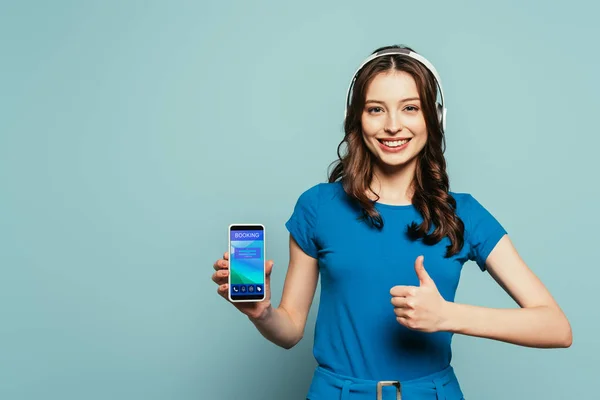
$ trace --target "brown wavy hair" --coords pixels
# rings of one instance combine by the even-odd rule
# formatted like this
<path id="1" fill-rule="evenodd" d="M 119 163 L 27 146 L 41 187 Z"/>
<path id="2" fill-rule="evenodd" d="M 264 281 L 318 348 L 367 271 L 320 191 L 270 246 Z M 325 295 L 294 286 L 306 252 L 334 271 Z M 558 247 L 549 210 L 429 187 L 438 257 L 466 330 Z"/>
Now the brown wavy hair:
<path id="1" fill-rule="evenodd" d="M 419 225 L 413 221 L 407 228 L 406 233 L 411 240 L 421 239 L 426 245 L 434 245 L 447 236 L 451 243 L 447 248 L 446 257 L 451 257 L 462 249 L 464 242 L 464 223 L 456 214 L 456 201 L 449 193 L 449 182 L 444 155 L 446 145 L 444 135 L 437 117 L 436 106 L 437 87 L 434 75 L 421 63 L 409 57 L 398 55 L 389 55 L 377 58 L 364 66 L 357 76 L 344 124 L 345 134 L 337 149 L 338 159 L 329 166 L 334 168 L 329 174 L 329 183 L 341 180 L 344 191 L 359 203 L 363 213 L 360 217 L 379 229 L 383 228 L 383 219 L 375 208 L 374 201 L 368 197 L 367 190 L 379 197 L 372 189 L 371 185 L 373 177 L 375 158 L 363 141 L 361 117 L 365 103 L 366 89 L 376 75 L 391 71 L 403 71 L 411 75 L 415 81 L 421 100 L 428 135 L 426 145 L 417 156 L 417 164 L 415 176 L 411 185 L 413 193 L 412 203 L 424 219 Z M 395 45 L 378 48 L 372 53 L 391 48 L 402 48 L 414 51 L 409 46 Z M 347 152 L 342 156 L 341 149 L 345 143 Z"/>

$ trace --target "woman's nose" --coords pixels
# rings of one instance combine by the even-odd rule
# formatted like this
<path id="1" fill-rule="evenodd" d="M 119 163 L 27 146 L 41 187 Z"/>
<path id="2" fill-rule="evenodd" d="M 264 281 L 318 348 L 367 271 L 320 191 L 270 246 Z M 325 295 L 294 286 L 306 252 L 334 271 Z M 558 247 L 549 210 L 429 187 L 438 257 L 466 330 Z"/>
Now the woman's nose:
<path id="1" fill-rule="evenodd" d="M 394 116 L 391 116 L 387 118 L 385 127 L 384 128 L 385 131 L 390 134 L 394 134 L 401 131 L 402 130 L 402 126 L 400 121 L 398 117 Z"/>

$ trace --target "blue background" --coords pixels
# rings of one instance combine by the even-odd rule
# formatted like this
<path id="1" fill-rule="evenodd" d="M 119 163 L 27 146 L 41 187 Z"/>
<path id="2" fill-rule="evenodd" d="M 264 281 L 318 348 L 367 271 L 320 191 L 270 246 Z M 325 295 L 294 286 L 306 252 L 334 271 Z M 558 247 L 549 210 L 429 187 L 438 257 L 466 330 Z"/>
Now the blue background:
<path id="1" fill-rule="evenodd" d="M 314 366 L 311 350 L 317 298 L 310 313 L 304 339 L 288 352 L 266 341 L 247 319 L 216 293 L 212 265 L 227 249 L 227 226 L 236 221 L 261 222 L 269 232 L 267 257 L 275 261 L 272 278 L 274 303 L 280 299 L 288 258 L 288 236 L 284 226 L 300 193 L 325 177 L 340 140 L 346 88 L 356 67 L 376 47 L 394 43 L 408 44 L 432 61 L 442 76 L 448 108 L 448 166 L 452 190 L 472 192 L 506 227 L 523 257 L 553 293 L 573 323 L 574 343 L 570 349 L 538 350 L 465 336 L 454 337 L 454 365 L 468 399 L 584 399 L 595 395 L 600 355 L 597 288 L 600 274 L 598 263 L 598 113 L 599 27 L 597 2 L 577 0 L 566 2 L 528 1 L 305 1 L 301 2 L 251 1 L 3 1 L 0 8 L 0 399 L 145 399 L 304 399 Z M 471 262 L 465 266 L 457 297 L 458 302 L 494 307 L 515 307 L 514 302 Z"/>

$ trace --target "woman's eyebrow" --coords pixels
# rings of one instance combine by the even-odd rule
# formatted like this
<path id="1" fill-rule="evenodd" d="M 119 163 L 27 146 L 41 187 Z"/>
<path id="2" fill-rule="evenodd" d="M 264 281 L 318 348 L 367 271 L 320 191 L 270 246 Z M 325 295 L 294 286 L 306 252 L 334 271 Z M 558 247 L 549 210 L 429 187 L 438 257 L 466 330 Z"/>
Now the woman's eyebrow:
<path id="1" fill-rule="evenodd" d="M 410 98 L 406 98 L 399 100 L 399 104 L 400 103 L 408 101 L 420 100 L 420 98 L 418 97 L 408 97 Z M 385 104 L 385 102 L 378 100 L 372 99 L 370 99 L 366 101 L 365 104 L 370 103 L 374 103 Z"/>

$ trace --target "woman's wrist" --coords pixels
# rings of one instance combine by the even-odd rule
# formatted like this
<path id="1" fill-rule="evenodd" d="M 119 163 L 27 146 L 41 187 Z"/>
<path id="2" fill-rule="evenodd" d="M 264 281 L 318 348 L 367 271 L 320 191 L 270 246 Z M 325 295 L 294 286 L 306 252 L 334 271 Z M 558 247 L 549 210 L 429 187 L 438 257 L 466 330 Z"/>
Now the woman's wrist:
<path id="1" fill-rule="evenodd" d="M 263 323 L 269 319 L 269 318 L 272 314 L 274 309 L 273 308 L 271 303 L 269 302 L 268 306 L 259 314 L 261 315 L 253 316 L 248 316 L 249 319 L 252 323 L 257 324 Z"/>

